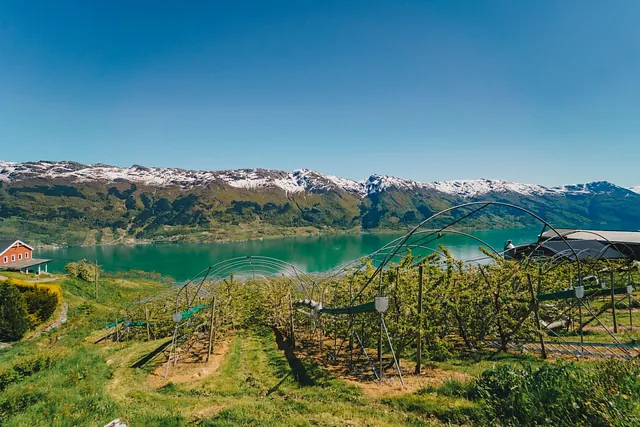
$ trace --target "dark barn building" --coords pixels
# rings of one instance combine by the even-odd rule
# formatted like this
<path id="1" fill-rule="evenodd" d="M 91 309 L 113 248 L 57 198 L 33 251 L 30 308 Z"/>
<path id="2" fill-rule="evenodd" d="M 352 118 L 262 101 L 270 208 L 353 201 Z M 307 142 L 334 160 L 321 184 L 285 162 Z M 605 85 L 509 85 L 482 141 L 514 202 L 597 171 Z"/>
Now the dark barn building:
<path id="1" fill-rule="evenodd" d="M 563 229 L 556 229 L 562 238 L 552 230 L 548 230 L 541 234 L 537 242 L 515 247 L 509 243 L 505 248 L 505 258 L 523 259 L 529 256 L 550 258 L 557 257 L 575 261 L 576 254 L 579 260 L 594 259 L 617 259 L 640 260 L 640 232 Z"/>

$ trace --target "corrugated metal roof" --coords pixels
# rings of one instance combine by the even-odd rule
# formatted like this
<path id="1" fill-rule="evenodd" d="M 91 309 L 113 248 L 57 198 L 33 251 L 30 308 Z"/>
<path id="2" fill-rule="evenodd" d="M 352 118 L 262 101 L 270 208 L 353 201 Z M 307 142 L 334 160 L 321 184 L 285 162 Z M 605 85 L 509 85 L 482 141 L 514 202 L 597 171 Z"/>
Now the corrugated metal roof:
<path id="1" fill-rule="evenodd" d="M 596 240 L 575 240 L 566 242 L 558 240 L 551 240 L 541 244 L 541 246 L 549 249 L 557 254 L 561 254 L 565 257 L 571 259 L 575 259 L 574 250 L 580 260 L 585 260 L 590 258 L 597 259 L 621 259 L 626 257 L 617 250 L 609 245 Z M 573 251 L 568 247 L 569 245 L 573 250 Z"/>
<path id="2" fill-rule="evenodd" d="M 566 259 L 573 260 L 578 259 L 582 261 L 589 259 L 624 259 L 627 257 L 616 248 L 600 241 L 594 240 L 569 240 L 566 242 L 559 240 L 549 240 L 542 243 L 533 243 L 519 246 L 512 250 L 510 254 L 517 257 L 521 258 L 528 255 L 533 251 L 542 251 L 549 256 L 561 256 Z"/>
<path id="3" fill-rule="evenodd" d="M 640 244 L 640 232 L 619 231 L 597 230 L 560 229 L 556 229 L 566 240 L 590 240 L 607 241 L 619 243 L 636 244 Z M 552 230 L 546 230 L 540 237 L 541 240 L 554 239 L 559 239 L 556 233 Z"/>

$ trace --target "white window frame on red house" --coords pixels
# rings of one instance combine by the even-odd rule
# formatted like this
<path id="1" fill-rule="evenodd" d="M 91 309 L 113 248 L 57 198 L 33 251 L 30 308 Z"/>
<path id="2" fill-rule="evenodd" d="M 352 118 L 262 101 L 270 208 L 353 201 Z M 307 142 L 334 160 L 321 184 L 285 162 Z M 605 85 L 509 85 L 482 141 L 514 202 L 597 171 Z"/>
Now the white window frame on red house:
<path id="1" fill-rule="evenodd" d="M 28 259 L 29 257 L 29 252 L 25 252 L 25 259 Z"/>
<path id="2" fill-rule="evenodd" d="M 18 256 L 18 260 L 22 260 L 22 253 L 19 253 Z"/>
<path id="3" fill-rule="evenodd" d="M 7 247 L 4 250 L 0 250 L 0 257 L 4 257 L 4 259 L 8 258 L 8 254 L 7 254 L 11 249 L 23 247 L 33 252 L 34 248 L 19 240 L 16 240 L 13 244 Z M 11 256 L 11 262 L 15 262 L 15 254 L 14 254 L 12 255 Z M 29 257 L 25 252 L 25 259 L 29 258 Z M 21 257 L 22 255 L 23 254 L 18 255 Z M 6 265 L 7 261 L 5 261 Z"/>
<path id="4" fill-rule="evenodd" d="M 8 261 L 8 257 L 6 256 L 4 256 L 4 263 L 6 264 Z"/>

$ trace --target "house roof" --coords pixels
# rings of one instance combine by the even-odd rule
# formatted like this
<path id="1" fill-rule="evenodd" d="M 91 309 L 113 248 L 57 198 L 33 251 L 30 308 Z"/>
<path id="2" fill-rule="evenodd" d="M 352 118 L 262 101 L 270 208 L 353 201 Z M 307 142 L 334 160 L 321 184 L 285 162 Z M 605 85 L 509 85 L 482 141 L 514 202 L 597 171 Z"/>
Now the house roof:
<path id="1" fill-rule="evenodd" d="M 619 231 L 597 230 L 562 229 L 556 229 L 566 240 L 593 240 L 618 243 L 635 244 L 640 244 L 640 232 Z M 540 235 L 540 241 L 551 239 L 560 240 L 557 234 L 552 230 L 548 230 Z"/>
<path id="2" fill-rule="evenodd" d="M 514 255 L 518 254 L 521 258 L 524 254 L 528 254 L 535 250 L 549 251 L 554 256 L 559 256 L 571 260 L 575 260 L 577 254 L 577 259 L 581 261 L 589 259 L 627 259 L 626 255 L 622 253 L 619 249 L 604 242 L 596 240 L 567 240 L 566 243 L 561 240 L 548 240 L 541 243 L 531 243 L 517 247 L 511 250 Z"/>
<path id="3" fill-rule="evenodd" d="M 0 266 L 0 269 L 13 270 L 20 270 L 26 268 L 32 267 L 48 263 L 52 260 L 48 259 L 38 259 L 35 258 L 27 260 L 17 261 Z"/>
<path id="4" fill-rule="evenodd" d="M 607 244 L 597 240 L 570 240 L 566 243 L 559 240 L 551 240 L 541 244 L 542 247 L 550 249 L 556 254 L 560 254 L 568 259 L 575 260 L 576 253 L 579 260 L 594 259 L 622 259 L 627 258 L 621 252 Z M 571 248 L 566 245 L 568 243 Z"/>
<path id="5" fill-rule="evenodd" d="M 16 243 L 20 243 L 25 246 L 31 250 L 34 248 L 21 241 L 17 239 L 12 239 L 14 240 L 0 240 L 0 256 L 4 253 L 9 249 Z"/>

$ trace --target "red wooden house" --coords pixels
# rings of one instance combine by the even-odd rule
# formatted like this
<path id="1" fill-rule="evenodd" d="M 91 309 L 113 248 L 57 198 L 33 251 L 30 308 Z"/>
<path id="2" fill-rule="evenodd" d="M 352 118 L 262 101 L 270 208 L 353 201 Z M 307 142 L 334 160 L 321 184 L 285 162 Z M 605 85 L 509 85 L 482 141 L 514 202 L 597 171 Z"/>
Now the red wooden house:
<path id="1" fill-rule="evenodd" d="M 44 272 L 48 272 L 48 264 L 51 260 L 43 259 L 34 259 L 32 255 L 34 248 L 21 241 L 11 239 L 13 240 L 0 240 L 0 269 L 13 270 L 20 271 L 25 273 L 32 272 L 37 272 L 39 275 L 42 271 L 42 266 L 44 266 Z"/>

